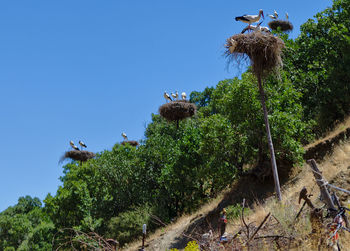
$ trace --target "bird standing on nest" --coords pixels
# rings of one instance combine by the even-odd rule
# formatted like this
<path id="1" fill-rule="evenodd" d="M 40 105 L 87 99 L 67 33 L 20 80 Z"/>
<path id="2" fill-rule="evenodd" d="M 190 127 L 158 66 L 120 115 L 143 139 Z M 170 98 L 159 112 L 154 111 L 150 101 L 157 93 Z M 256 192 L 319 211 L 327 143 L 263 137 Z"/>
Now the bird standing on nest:
<path id="1" fill-rule="evenodd" d="M 171 101 L 172 101 L 172 100 L 170 96 L 167 92 L 164 92 L 164 97 L 166 100 L 166 102 Z"/>
<path id="2" fill-rule="evenodd" d="M 86 144 L 83 142 L 79 140 L 79 143 L 82 148 L 87 148 Z"/>
<path id="3" fill-rule="evenodd" d="M 286 19 L 288 22 L 289 16 L 287 12 L 285 13 Z"/>
<path id="4" fill-rule="evenodd" d="M 277 20 L 278 18 L 278 14 L 276 10 L 274 10 L 274 15 L 276 18 Z"/>
<path id="5" fill-rule="evenodd" d="M 177 100 L 178 98 L 178 92 L 177 90 L 175 94 L 173 93 L 171 93 L 171 95 L 173 98 L 173 100 Z"/>
<path id="6" fill-rule="evenodd" d="M 261 22 L 257 25 L 250 25 L 249 27 L 249 25 L 243 29 L 241 33 L 243 34 L 244 33 L 248 30 L 256 31 L 265 32 L 271 32 L 269 28 L 264 26 L 261 26 L 262 22 Z M 231 53 L 233 52 L 230 49 Z M 231 42 L 233 45 L 232 41 Z"/>
<path id="7" fill-rule="evenodd" d="M 261 8 L 258 15 L 248 15 L 246 14 L 242 16 L 235 17 L 236 22 L 237 21 L 240 21 L 246 23 L 250 24 L 249 25 L 249 26 L 253 23 L 258 22 L 260 20 L 261 16 L 264 18 L 263 10 Z"/>
<path id="8" fill-rule="evenodd" d="M 278 19 L 273 15 L 269 14 L 268 16 L 272 19 L 274 20 Z"/>
<path id="9" fill-rule="evenodd" d="M 181 97 L 182 95 L 182 100 L 186 100 L 187 96 L 185 92 L 182 92 Z"/>
<path id="10" fill-rule="evenodd" d="M 80 151 L 80 149 L 76 146 L 75 146 L 73 141 L 70 141 L 70 143 L 71 147 L 75 150 Z"/>
<path id="11" fill-rule="evenodd" d="M 121 134 L 125 141 L 129 140 L 128 139 L 128 138 L 125 132 L 124 132 Z"/>

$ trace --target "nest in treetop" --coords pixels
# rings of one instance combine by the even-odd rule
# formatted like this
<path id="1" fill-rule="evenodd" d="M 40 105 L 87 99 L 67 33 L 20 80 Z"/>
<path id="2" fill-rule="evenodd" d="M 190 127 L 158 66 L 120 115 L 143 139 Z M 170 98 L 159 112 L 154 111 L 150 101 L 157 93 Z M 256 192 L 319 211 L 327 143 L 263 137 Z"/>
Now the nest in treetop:
<path id="1" fill-rule="evenodd" d="M 73 160 L 80 161 L 84 162 L 90 159 L 95 157 L 96 155 L 95 153 L 87 151 L 83 151 L 73 150 L 72 151 L 68 151 L 61 157 L 60 162 L 62 162 L 66 159 L 69 158 Z"/>
<path id="2" fill-rule="evenodd" d="M 247 56 L 248 56 L 251 62 L 252 70 L 255 75 L 263 77 L 282 65 L 281 54 L 282 50 L 285 46 L 283 41 L 279 38 L 270 33 L 256 31 L 251 33 L 243 34 L 237 34 L 227 39 L 225 55 L 229 58 L 229 62 L 239 62 Z"/>
<path id="3" fill-rule="evenodd" d="M 130 144 L 130 145 L 135 147 L 139 145 L 140 144 L 136 141 L 132 140 L 128 141 L 124 141 L 120 143 L 123 145 Z"/>
<path id="4" fill-rule="evenodd" d="M 269 26 L 271 30 L 278 30 L 279 27 L 281 31 L 286 32 L 293 30 L 293 26 L 291 22 L 284 20 L 273 20 L 269 22 L 268 25 Z"/>
<path id="5" fill-rule="evenodd" d="M 159 109 L 159 114 L 167 120 L 170 121 L 178 121 L 186 118 L 191 117 L 196 113 L 196 108 L 195 104 L 191 103 L 187 100 L 175 100 L 177 101 L 172 101 L 168 103 L 162 105 Z"/>

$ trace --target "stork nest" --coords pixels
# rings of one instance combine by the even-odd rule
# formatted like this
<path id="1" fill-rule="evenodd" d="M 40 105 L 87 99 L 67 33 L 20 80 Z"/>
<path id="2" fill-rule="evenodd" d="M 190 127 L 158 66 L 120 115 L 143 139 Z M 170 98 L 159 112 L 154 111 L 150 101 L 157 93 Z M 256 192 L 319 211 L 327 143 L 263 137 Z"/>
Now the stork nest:
<path id="1" fill-rule="evenodd" d="M 184 100 L 175 100 L 177 101 L 172 101 L 163 105 L 159 107 L 159 114 L 167 120 L 170 121 L 178 121 L 186 118 L 191 117 L 196 114 L 196 108 L 195 104 L 188 102 L 190 101 Z"/>
<path id="2" fill-rule="evenodd" d="M 237 34 L 227 39 L 227 43 L 225 45 L 226 49 L 225 54 L 229 61 L 229 63 L 234 62 L 240 63 L 241 60 L 245 60 L 248 56 L 249 57 L 253 72 L 257 77 L 260 76 L 262 77 L 269 74 L 271 71 L 275 70 L 282 65 L 281 54 L 282 50 L 285 46 L 283 41 L 278 37 L 277 37 L 272 34 L 256 31 L 251 33 L 245 34 Z"/>
<path id="3" fill-rule="evenodd" d="M 140 144 L 136 141 L 132 140 L 128 141 L 130 140 L 121 142 L 122 145 L 124 145 L 128 144 L 135 147 L 139 145 Z"/>
<path id="4" fill-rule="evenodd" d="M 284 20 L 273 20 L 268 23 L 268 25 L 272 31 L 273 30 L 278 31 L 279 29 L 284 32 L 288 32 L 293 30 L 293 26 L 291 22 Z"/>
<path id="5" fill-rule="evenodd" d="M 87 151 L 83 151 L 73 150 L 72 151 L 68 151 L 61 157 L 60 162 L 62 162 L 66 159 L 69 158 L 76 161 L 80 161 L 84 162 L 90 159 L 95 157 L 96 155 L 95 153 Z"/>

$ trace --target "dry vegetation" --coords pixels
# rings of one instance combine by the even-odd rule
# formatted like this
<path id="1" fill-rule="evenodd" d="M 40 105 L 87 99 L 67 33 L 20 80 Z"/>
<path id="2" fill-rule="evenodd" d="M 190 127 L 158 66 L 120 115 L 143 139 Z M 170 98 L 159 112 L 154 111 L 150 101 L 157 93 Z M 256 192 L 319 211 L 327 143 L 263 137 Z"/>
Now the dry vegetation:
<path id="1" fill-rule="evenodd" d="M 172 101 L 168 103 L 162 105 L 159 109 L 159 114 L 164 118 L 169 121 L 178 121 L 186 118 L 191 117 L 196 114 L 196 108 L 195 104 L 188 102 L 190 101 L 184 100 L 178 100 L 176 101 Z"/>
<path id="2" fill-rule="evenodd" d="M 124 141 L 120 143 L 123 145 L 124 145 L 128 144 L 135 147 L 139 145 L 140 144 L 136 141 L 132 140 L 127 140 L 129 141 Z"/>
<path id="3" fill-rule="evenodd" d="M 61 157 L 60 162 L 64 161 L 65 159 L 69 158 L 76 161 L 80 161 L 84 162 L 90 159 L 95 157 L 96 156 L 95 153 L 87 151 L 83 151 L 73 150 L 72 151 L 68 151 Z"/>
<path id="4" fill-rule="evenodd" d="M 272 194 L 273 185 L 267 184 L 262 187 L 261 183 L 253 186 L 254 180 L 246 179 L 241 183 L 245 184 L 245 193 L 242 184 L 235 184 L 231 190 L 223 192 L 219 197 L 199 210 L 196 214 L 184 216 L 179 219 L 173 224 L 165 227 L 148 238 L 147 250 L 164 250 L 172 248 L 183 248 L 188 241 L 195 240 L 206 250 L 226 250 L 241 250 L 287 250 L 317 250 L 321 239 L 323 243 L 322 250 L 328 250 L 327 241 L 329 234 L 324 226 L 332 219 L 328 219 L 319 225 L 318 230 L 313 234 L 312 229 L 316 227 L 310 221 L 311 208 L 305 207 L 298 218 L 294 219 L 303 205 L 298 203 L 299 193 L 304 185 L 312 195 L 311 200 L 317 208 L 324 205 L 319 198 L 319 190 L 308 164 L 295 169 L 295 173 L 290 178 L 282 187 L 283 195 L 282 203 L 277 202 Z M 318 168 L 323 171 L 323 176 L 332 184 L 350 190 L 350 142 L 346 137 L 342 140 L 338 136 L 346 131 L 350 122 L 350 118 L 344 123 L 339 126 L 322 140 L 317 141 L 319 144 L 337 137 L 340 142 L 333 142 L 331 154 L 326 154 L 322 160 L 318 162 Z M 245 196 L 247 198 L 249 210 L 244 213 L 245 221 L 248 227 L 243 224 L 241 214 L 237 217 L 229 220 L 226 230 L 230 241 L 225 244 L 218 245 L 217 219 L 222 208 L 236 208 Z M 340 234 L 340 247 L 350 247 L 350 233 L 343 231 Z M 336 191 L 343 206 L 350 207 L 350 197 L 346 194 Z M 213 239 L 209 242 L 201 238 L 202 234 L 207 232 L 211 229 L 214 233 Z M 271 214 L 251 240 L 247 242 L 269 213 Z M 135 242 L 125 250 L 136 250 L 141 242 Z M 260 186 L 260 191 L 251 191 Z M 310 144 L 307 149 L 316 145 Z M 249 238 L 247 232 L 249 228 Z"/>
<path id="5" fill-rule="evenodd" d="M 280 30 L 284 32 L 288 32 L 294 29 L 292 23 L 286 20 L 273 20 L 268 23 L 268 27 L 269 26 L 271 30 L 275 30 L 275 31 L 280 29 Z"/>
<path id="6" fill-rule="evenodd" d="M 278 37 L 274 36 L 273 34 L 261 32 L 254 32 L 246 34 L 237 34 L 227 39 L 225 47 L 227 49 L 225 53 L 229 60 L 229 62 L 238 63 L 238 64 L 248 56 L 251 62 L 252 70 L 255 75 L 263 77 L 268 74 L 275 69 L 282 65 L 281 54 L 282 50 L 285 46 L 283 41 Z"/>

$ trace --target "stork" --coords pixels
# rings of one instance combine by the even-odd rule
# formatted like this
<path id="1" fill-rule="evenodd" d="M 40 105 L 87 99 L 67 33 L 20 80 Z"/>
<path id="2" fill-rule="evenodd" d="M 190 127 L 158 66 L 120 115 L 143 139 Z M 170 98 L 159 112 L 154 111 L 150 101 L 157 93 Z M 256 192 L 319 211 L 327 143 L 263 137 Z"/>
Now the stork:
<path id="1" fill-rule="evenodd" d="M 285 13 L 286 19 L 288 22 L 289 16 L 287 12 Z"/>
<path id="2" fill-rule="evenodd" d="M 269 14 L 268 16 L 272 19 L 274 20 L 278 19 L 273 15 Z"/>
<path id="3" fill-rule="evenodd" d="M 172 101 L 171 97 L 170 96 L 167 92 L 164 92 L 164 97 L 168 103 L 168 101 Z"/>
<path id="4" fill-rule="evenodd" d="M 129 140 L 128 139 L 127 136 L 125 132 L 124 132 L 121 134 L 125 141 Z"/>
<path id="5" fill-rule="evenodd" d="M 80 149 L 76 146 L 75 146 L 73 141 L 70 141 L 70 143 L 71 147 L 75 150 L 80 151 Z"/>
<path id="6" fill-rule="evenodd" d="M 258 22 L 260 20 L 261 16 L 264 18 L 263 10 L 261 8 L 258 15 L 248 15 L 246 14 L 242 16 L 235 17 L 235 20 L 238 21 L 244 22 L 249 24 L 249 26 L 253 23 Z"/>
<path id="7" fill-rule="evenodd" d="M 83 142 L 79 140 L 79 143 L 82 149 L 85 148 L 87 148 L 86 144 Z"/>
<path id="8" fill-rule="evenodd" d="M 248 30 L 250 30 L 262 32 L 271 32 L 269 28 L 264 26 L 261 26 L 262 22 L 261 22 L 257 25 L 250 25 L 249 27 L 249 25 L 243 29 L 241 33 L 243 34 L 244 33 Z"/>
<path id="9" fill-rule="evenodd" d="M 278 14 L 276 10 L 274 10 L 274 15 L 276 18 L 277 20 L 278 18 Z"/>
<path id="10" fill-rule="evenodd" d="M 177 90 L 175 94 L 173 93 L 171 93 L 171 95 L 173 98 L 173 100 L 177 100 L 178 98 L 178 92 Z"/>
<path id="11" fill-rule="evenodd" d="M 185 92 L 182 92 L 181 97 L 182 95 L 182 100 L 186 100 L 187 95 L 186 94 Z"/>

